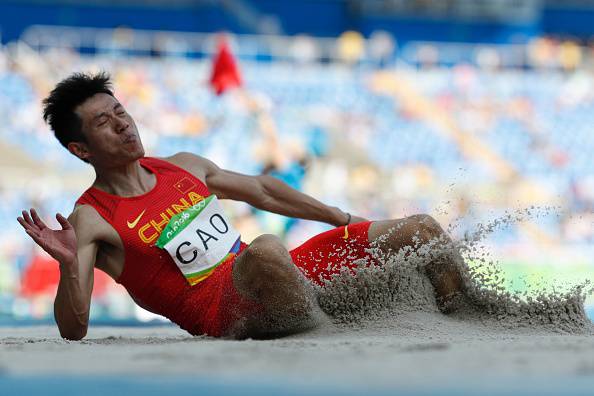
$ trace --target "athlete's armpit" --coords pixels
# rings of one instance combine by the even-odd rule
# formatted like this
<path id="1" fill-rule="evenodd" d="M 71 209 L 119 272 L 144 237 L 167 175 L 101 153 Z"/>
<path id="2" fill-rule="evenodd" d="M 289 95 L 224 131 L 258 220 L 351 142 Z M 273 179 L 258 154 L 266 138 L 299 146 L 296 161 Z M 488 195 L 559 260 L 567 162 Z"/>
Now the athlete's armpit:
<path id="1" fill-rule="evenodd" d="M 328 206 L 312 197 L 289 186 L 280 180 L 269 175 L 250 176 L 220 168 L 210 160 L 188 153 L 179 153 L 171 158 L 175 164 L 189 171 L 192 169 L 198 173 L 202 172 L 205 176 L 205 183 L 212 194 L 216 194 L 221 199 L 226 198 L 245 202 L 259 209 L 290 217 L 325 222 L 336 226 L 344 224 L 345 214 L 337 208 Z"/>

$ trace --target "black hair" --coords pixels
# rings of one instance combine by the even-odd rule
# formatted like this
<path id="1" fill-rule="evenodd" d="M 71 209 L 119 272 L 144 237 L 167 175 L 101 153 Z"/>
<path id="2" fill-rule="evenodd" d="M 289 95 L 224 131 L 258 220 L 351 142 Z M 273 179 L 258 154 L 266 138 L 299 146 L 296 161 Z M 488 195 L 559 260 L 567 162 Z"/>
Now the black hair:
<path id="1" fill-rule="evenodd" d="M 71 75 L 57 84 L 48 97 L 43 100 L 43 118 L 49 124 L 57 139 L 63 146 L 67 148 L 70 142 L 87 142 L 82 130 L 82 121 L 78 115 L 74 112 L 75 108 L 97 93 L 103 93 L 114 96 L 109 74 L 102 72 L 94 75 L 82 73 L 75 73 Z"/>

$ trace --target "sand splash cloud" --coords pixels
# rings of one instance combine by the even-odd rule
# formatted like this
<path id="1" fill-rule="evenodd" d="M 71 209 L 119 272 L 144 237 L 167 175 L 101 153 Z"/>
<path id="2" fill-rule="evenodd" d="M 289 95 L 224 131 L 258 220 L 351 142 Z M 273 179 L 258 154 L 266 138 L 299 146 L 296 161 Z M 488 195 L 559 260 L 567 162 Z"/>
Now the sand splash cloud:
<path id="1" fill-rule="evenodd" d="M 434 240 L 427 244 L 404 248 L 387 255 L 374 246 L 369 251 L 377 261 L 377 265 L 364 262 L 357 263 L 354 276 L 346 269 L 335 276 L 322 287 L 317 289 L 319 303 L 323 310 L 332 317 L 335 323 L 346 328 L 359 325 L 362 321 L 377 320 L 396 320 L 400 313 L 415 311 L 434 312 L 438 314 L 433 287 L 422 270 L 425 266 L 437 260 L 454 260 L 462 254 L 465 262 L 454 263 L 463 275 L 465 286 L 465 295 L 459 302 L 458 309 L 449 316 L 464 321 L 479 322 L 489 326 L 504 329 L 536 328 L 554 332 L 576 334 L 590 334 L 593 327 L 584 310 L 584 299 L 593 292 L 589 281 L 571 286 L 564 291 L 544 291 L 530 285 L 526 291 L 520 293 L 506 290 L 504 273 L 481 245 L 481 241 L 498 229 L 510 226 L 524 219 L 549 213 L 555 209 L 551 207 L 540 208 L 533 207 L 512 212 L 485 224 L 480 224 L 462 240 L 452 243 Z M 395 227 L 391 232 L 399 232 Z"/>

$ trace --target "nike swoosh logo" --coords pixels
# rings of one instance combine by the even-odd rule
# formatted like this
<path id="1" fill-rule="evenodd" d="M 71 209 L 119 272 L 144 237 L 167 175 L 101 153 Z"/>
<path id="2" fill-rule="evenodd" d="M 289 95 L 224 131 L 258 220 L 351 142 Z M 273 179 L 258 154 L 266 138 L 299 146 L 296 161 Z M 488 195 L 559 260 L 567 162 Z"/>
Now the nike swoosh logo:
<path id="1" fill-rule="evenodd" d="M 145 212 L 146 210 L 145 208 L 140 214 L 133 222 L 127 221 L 127 224 L 130 229 L 133 229 L 137 224 Z"/>

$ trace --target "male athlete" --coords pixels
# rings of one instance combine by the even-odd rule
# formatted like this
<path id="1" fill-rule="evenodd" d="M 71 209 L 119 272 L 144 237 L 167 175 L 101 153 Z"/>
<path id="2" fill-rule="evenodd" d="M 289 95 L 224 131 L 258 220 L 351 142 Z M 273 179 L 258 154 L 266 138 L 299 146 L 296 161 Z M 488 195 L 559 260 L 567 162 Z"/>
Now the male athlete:
<path id="1" fill-rule="evenodd" d="M 97 176 L 91 187 L 80 197 L 68 218 L 55 214 L 62 229 L 52 230 L 46 226 L 34 209 L 23 211 L 18 221 L 33 240 L 59 262 L 60 280 L 54 306 L 54 313 L 61 337 L 80 341 L 87 333 L 94 267 L 101 269 L 123 286 L 141 307 L 166 317 L 190 333 L 240 338 L 276 336 L 302 330 L 316 324 L 311 320 L 319 309 L 306 279 L 321 285 L 345 265 L 351 268 L 356 259 L 373 260 L 365 250 L 373 242 L 386 253 L 437 238 L 449 240 L 437 222 L 427 215 L 417 215 L 397 220 L 367 221 L 326 205 L 270 176 L 249 176 L 222 169 L 207 159 L 190 153 L 181 152 L 165 158 L 146 157 L 134 120 L 113 94 L 109 77 L 104 74 L 90 75 L 77 73 L 60 82 L 44 101 L 44 117 L 62 145 L 77 157 L 93 166 Z M 261 235 L 248 245 L 242 242 L 216 202 L 216 198 L 244 201 L 257 208 L 291 217 L 324 222 L 337 227 L 312 238 L 289 252 L 275 235 Z M 439 310 L 446 313 L 453 309 L 452 302 L 463 293 L 463 283 L 458 269 L 453 263 L 427 264 L 425 271 L 434 287 Z M 169 247 L 160 242 L 168 238 Z M 396 226 L 397 232 L 388 232 Z"/>

